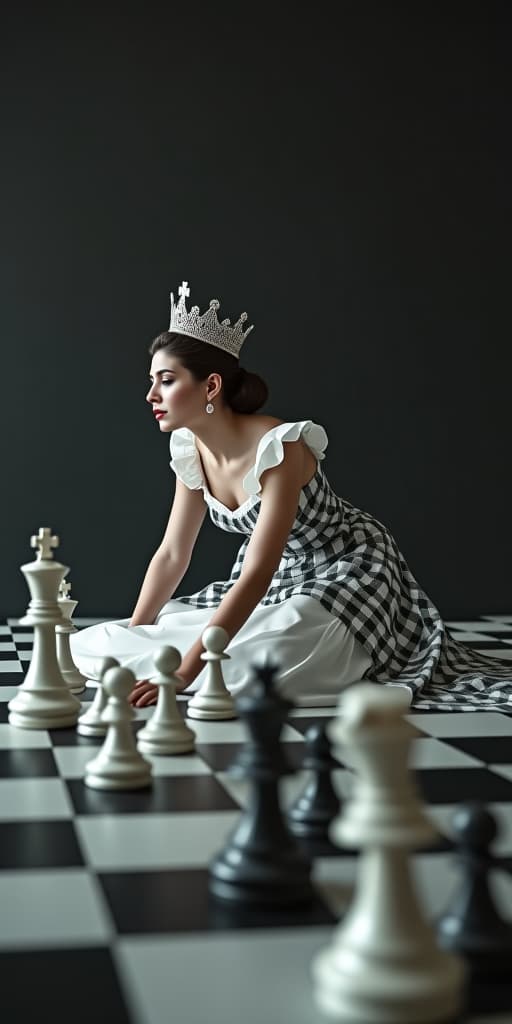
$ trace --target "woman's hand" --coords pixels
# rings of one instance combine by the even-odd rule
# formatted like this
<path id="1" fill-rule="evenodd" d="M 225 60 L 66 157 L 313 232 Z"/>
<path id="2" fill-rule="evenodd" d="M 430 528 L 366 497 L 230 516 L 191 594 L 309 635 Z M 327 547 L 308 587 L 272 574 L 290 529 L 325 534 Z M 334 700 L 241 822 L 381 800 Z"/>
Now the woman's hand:
<path id="1" fill-rule="evenodd" d="M 156 704 L 158 695 L 158 688 L 155 684 L 151 684 L 148 680 L 138 680 L 128 698 L 130 704 L 137 707 L 143 707 Z"/>
<path id="2" fill-rule="evenodd" d="M 129 703 L 136 707 L 145 707 L 157 704 L 158 692 L 158 686 L 149 682 L 148 680 L 138 680 L 128 698 Z M 188 685 L 180 675 L 176 673 L 177 678 L 180 680 L 181 684 L 176 686 L 176 692 L 179 693 Z"/>

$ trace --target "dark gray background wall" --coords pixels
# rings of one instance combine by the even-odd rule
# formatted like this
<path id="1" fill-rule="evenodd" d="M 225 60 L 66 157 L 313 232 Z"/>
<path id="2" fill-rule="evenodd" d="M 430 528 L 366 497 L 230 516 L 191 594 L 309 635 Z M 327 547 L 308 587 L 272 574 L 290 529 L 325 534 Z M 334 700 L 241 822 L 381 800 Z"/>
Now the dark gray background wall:
<path id="1" fill-rule="evenodd" d="M 161 436 L 145 404 L 149 341 L 168 324 L 169 291 L 188 278 L 194 302 L 203 307 L 218 296 L 223 318 L 247 310 L 256 326 L 243 350 L 242 364 L 266 376 L 271 389 L 266 411 L 285 419 L 312 419 L 324 425 L 331 440 L 323 467 L 337 492 L 389 525 L 420 584 L 447 618 L 510 612 L 512 605 L 510 430 L 510 20 L 505 3 L 470 4 L 342 3 L 283 12 L 279 6 L 174 4 L 91 10 L 79 5 L 28 7 L 5 15 L 1 59 L 2 114 L 1 203 L 2 265 L 0 278 L 2 461 L 0 516 L 0 615 L 21 615 L 29 597 L 18 565 L 33 558 L 28 538 L 41 525 L 51 525 L 62 537 L 58 557 L 69 565 L 78 615 L 130 615 L 149 559 L 167 522 L 174 485 L 168 462 L 168 437 Z M 222 534 L 206 522 L 181 594 L 225 576 L 241 539 Z"/>

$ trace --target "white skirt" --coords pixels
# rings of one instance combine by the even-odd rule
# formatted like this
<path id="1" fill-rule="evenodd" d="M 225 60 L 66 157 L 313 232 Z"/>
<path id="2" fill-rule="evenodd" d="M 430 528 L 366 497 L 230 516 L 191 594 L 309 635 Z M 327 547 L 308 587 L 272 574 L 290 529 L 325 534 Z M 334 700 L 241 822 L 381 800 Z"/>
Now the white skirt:
<path id="1" fill-rule="evenodd" d="M 352 683 L 361 680 L 372 664 L 370 656 L 347 627 L 313 598 L 299 594 L 272 605 L 258 604 L 227 647 L 229 658 L 222 662 L 224 680 L 229 691 L 236 695 L 249 686 L 255 677 L 250 665 L 260 664 L 268 659 L 281 667 L 275 675 L 279 692 L 300 706 L 334 706 L 342 689 Z M 215 609 L 190 607 L 173 598 L 163 606 L 154 624 L 129 627 L 129 618 L 99 623 L 71 634 L 70 639 L 73 660 L 81 672 L 93 681 L 98 679 L 98 663 L 105 656 L 115 657 L 122 666 L 132 670 L 137 680 L 151 678 L 154 673 L 153 657 L 160 645 L 173 645 L 184 656 L 201 635 L 212 617 Z M 201 686 L 206 676 L 206 666 L 186 691 L 191 693 Z"/>

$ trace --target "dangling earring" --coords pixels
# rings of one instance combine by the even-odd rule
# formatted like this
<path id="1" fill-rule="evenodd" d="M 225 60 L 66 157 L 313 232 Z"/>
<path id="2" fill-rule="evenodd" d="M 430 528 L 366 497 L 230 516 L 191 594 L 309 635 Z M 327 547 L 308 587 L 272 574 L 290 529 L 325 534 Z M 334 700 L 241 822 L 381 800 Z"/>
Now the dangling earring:
<path id="1" fill-rule="evenodd" d="M 207 406 L 206 404 L 206 411 L 209 415 L 210 414 L 214 412 L 214 406 L 211 402 L 208 402 Z"/>

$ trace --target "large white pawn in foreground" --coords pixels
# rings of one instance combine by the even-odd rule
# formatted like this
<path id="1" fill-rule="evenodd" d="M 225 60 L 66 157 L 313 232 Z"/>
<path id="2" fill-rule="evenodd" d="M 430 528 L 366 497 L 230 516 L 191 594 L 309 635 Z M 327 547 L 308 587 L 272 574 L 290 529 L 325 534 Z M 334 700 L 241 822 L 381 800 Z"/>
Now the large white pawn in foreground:
<path id="1" fill-rule="evenodd" d="M 176 683 L 181 682 L 174 674 L 181 663 L 180 652 L 174 647 L 166 645 L 160 648 L 153 660 L 158 674 L 151 677 L 150 681 L 158 686 L 158 698 L 155 710 L 143 729 L 139 731 L 137 739 L 138 749 L 143 753 L 154 755 L 170 755 L 191 752 L 195 747 L 195 732 L 188 727 L 178 709 L 176 697 Z"/>
<path id="2" fill-rule="evenodd" d="M 71 582 L 62 580 L 59 590 L 58 603 L 65 620 L 65 624 L 57 624 L 55 628 L 56 634 L 57 658 L 61 672 L 71 692 L 77 694 L 85 691 L 87 679 L 78 669 L 72 658 L 70 647 L 70 635 L 78 631 L 71 619 L 72 615 L 78 603 L 76 600 L 72 600 L 70 596 Z"/>
<path id="3" fill-rule="evenodd" d="M 432 1024 L 453 1019 L 461 1007 L 465 969 L 460 959 L 439 949 L 434 931 L 421 910 L 410 877 L 408 850 L 432 841 L 436 833 L 419 800 L 407 763 L 413 728 L 402 716 L 410 704 L 406 691 L 363 682 L 348 689 L 340 700 L 340 716 L 326 728 L 341 760 L 344 756 L 356 772 L 352 798 L 331 825 L 331 836 L 338 845 L 361 848 L 355 894 L 352 903 L 336 931 L 332 946 L 318 953 L 313 962 L 316 1003 L 326 1016 L 340 1024 Z"/>
<path id="4" fill-rule="evenodd" d="M 187 716 L 196 719 L 211 720 L 228 719 L 237 718 L 236 704 L 233 697 L 226 688 L 222 672 L 221 661 L 231 657 L 223 652 L 229 641 L 229 636 L 226 630 L 219 626 L 210 626 L 205 629 L 201 637 L 205 652 L 201 654 L 201 659 L 207 661 L 207 675 L 204 683 L 188 702 L 187 711 Z"/>
<path id="5" fill-rule="evenodd" d="M 152 771 L 151 764 L 143 758 L 137 749 L 132 725 L 135 713 L 128 701 L 128 697 L 135 684 L 135 675 L 128 668 L 114 667 L 107 670 L 102 681 L 108 697 L 107 706 L 102 716 L 108 727 L 108 732 L 98 755 L 86 765 L 84 783 L 91 788 L 106 790 L 115 790 L 136 789 L 150 786 L 152 779 Z"/>
<path id="6" fill-rule="evenodd" d="M 113 657 L 107 656 L 100 661 L 97 668 L 99 678 L 97 687 L 93 701 L 91 705 L 80 717 L 77 724 L 77 732 L 82 735 L 87 736 L 105 736 L 109 727 L 103 718 L 103 713 L 106 708 L 107 702 L 107 696 L 102 683 L 104 675 L 109 668 L 119 667 L 119 662 Z"/>
<path id="7" fill-rule="evenodd" d="M 53 536 L 50 527 L 41 528 L 37 534 L 31 537 L 31 547 L 37 549 L 37 555 L 34 561 L 21 566 L 31 594 L 31 599 L 25 616 L 19 620 L 21 625 L 30 625 L 34 627 L 34 643 L 32 656 L 28 672 L 17 694 L 9 703 L 9 724 L 18 727 L 32 729 L 47 729 L 74 726 L 78 718 L 81 706 L 76 697 L 70 692 L 58 664 L 55 627 L 66 623 L 58 602 L 59 585 L 70 568 L 53 560 L 53 549 L 59 545 L 59 537 Z"/>

